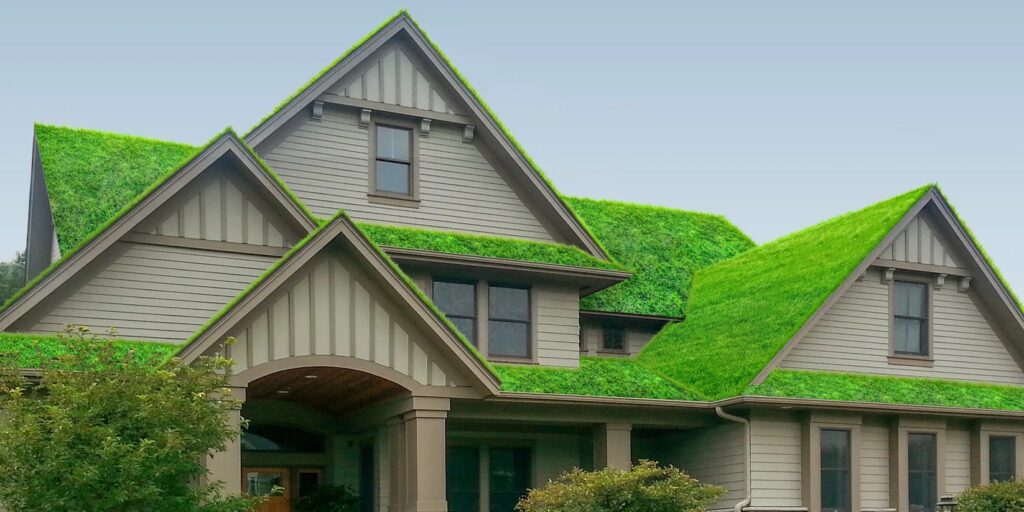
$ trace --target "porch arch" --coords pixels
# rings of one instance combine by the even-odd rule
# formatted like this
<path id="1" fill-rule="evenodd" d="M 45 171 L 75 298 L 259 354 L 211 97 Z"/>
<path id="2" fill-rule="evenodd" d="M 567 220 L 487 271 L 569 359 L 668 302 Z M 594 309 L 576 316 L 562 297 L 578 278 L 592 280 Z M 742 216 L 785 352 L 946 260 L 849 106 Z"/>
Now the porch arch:
<path id="1" fill-rule="evenodd" d="M 307 355 L 303 356 L 294 356 L 261 363 L 232 376 L 231 382 L 234 387 L 245 388 L 251 383 L 261 378 L 284 371 L 319 367 L 358 371 L 389 381 L 412 393 L 424 386 L 412 378 L 390 367 L 370 361 L 347 356 L 329 355 Z"/>

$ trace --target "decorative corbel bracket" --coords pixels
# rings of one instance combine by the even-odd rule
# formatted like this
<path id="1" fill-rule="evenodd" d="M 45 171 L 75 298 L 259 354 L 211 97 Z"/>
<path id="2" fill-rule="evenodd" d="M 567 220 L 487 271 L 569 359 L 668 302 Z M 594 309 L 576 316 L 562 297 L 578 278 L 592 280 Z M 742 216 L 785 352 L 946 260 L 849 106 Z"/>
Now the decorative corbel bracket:
<path id="1" fill-rule="evenodd" d="M 937 274 L 935 277 L 935 281 L 934 288 L 937 290 L 941 290 L 943 286 L 948 275 L 946 274 Z"/>
<path id="2" fill-rule="evenodd" d="M 893 281 L 896 269 L 894 267 L 891 267 L 883 269 L 882 274 L 882 283 L 888 283 Z"/>
<path id="3" fill-rule="evenodd" d="M 973 277 L 967 276 L 962 276 L 959 280 L 958 287 L 958 291 L 962 292 L 966 292 L 969 288 Z"/>
<path id="4" fill-rule="evenodd" d="M 421 135 L 425 136 L 429 136 L 431 128 L 431 119 L 427 118 L 423 118 L 420 122 L 419 130 Z"/>
<path id="5" fill-rule="evenodd" d="M 371 117 L 372 111 L 369 109 L 361 109 L 359 119 L 359 126 L 363 128 L 367 128 L 371 121 Z"/>
<path id="6" fill-rule="evenodd" d="M 462 139 L 464 143 L 472 143 L 474 139 L 475 133 L 475 126 L 471 125 L 465 125 L 464 127 Z"/>
<path id="7" fill-rule="evenodd" d="M 312 116 L 312 120 L 321 120 L 323 116 L 324 106 L 324 102 L 320 101 L 314 101 L 313 105 Z"/>

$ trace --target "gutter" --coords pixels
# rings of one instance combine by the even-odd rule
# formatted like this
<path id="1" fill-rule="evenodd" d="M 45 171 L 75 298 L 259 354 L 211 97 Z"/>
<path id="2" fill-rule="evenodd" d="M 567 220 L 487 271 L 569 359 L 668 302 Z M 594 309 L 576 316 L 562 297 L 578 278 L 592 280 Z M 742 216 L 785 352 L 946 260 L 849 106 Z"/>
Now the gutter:
<path id="1" fill-rule="evenodd" d="M 746 440 L 746 444 L 744 456 L 745 476 L 745 497 L 734 506 L 733 511 L 740 512 L 751 503 L 751 475 L 751 429 L 749 420 L 741 417 L 726 413 L 721 406 L 715 406 L 715 412 L 720 418 L 737 423 L 742 424 L 744 428 Z"/>

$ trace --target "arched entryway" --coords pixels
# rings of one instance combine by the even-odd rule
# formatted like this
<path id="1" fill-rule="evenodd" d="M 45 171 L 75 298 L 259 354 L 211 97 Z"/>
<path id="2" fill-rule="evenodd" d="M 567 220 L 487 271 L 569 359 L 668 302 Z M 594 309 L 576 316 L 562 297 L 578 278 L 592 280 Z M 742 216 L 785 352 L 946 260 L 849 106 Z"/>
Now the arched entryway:
<path id="1" fill-rule="evenodd" d="M 251 427 L 238 443 L 210 461 L 211 476 L 227 483 L 238 482 L 237 489 L 269 499 L 259 512 L 292 512 L 295 501 L 325 486 L 345 487 L 358 496 L 361 511 L 393 510 L 446 511 L 444 471 L 435 470 L 444 467 L 445 425 L 450 400 L 422 395 L 429 388 L 388 367 L 363 360 L 338 356 L 300 356 L 272 361 L 252 367 L 232 377 L 236 392 L 245 400 L 237 417 L 246 419 Z"/>

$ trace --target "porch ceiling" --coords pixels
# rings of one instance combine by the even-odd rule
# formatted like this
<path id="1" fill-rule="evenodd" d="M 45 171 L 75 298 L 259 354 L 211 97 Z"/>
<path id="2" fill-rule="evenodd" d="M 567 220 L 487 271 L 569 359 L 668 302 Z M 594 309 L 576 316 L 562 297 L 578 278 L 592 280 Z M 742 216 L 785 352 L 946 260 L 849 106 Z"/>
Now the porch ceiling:
<path id="1" fill-rule="evenodd" d="M 373 375 L 354 370 L 323 367 L 313 367 L 288 370 L 272 374 L 253 381 L 247 388 L 246 399 L 271 399 L 289 401 L 313 407 L 332 415 L 341 417 L 349 415 L 368 405 L 398 396 L 407 391 L 397 384 Z"/>

